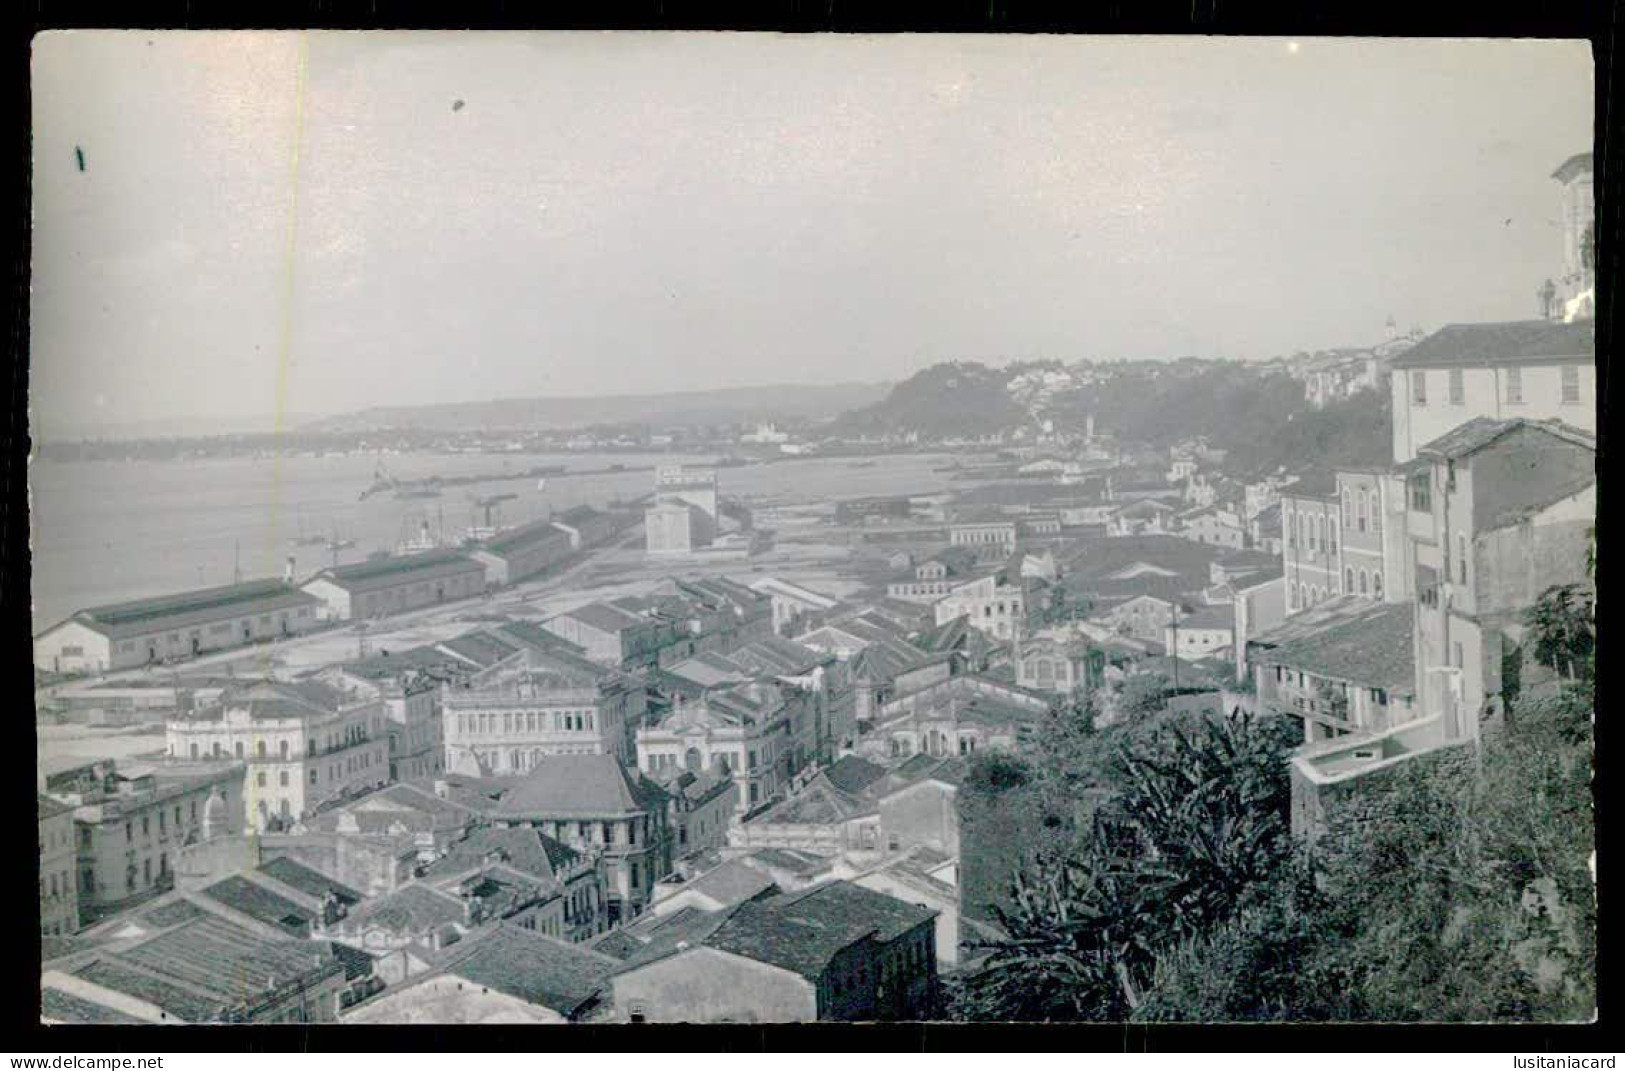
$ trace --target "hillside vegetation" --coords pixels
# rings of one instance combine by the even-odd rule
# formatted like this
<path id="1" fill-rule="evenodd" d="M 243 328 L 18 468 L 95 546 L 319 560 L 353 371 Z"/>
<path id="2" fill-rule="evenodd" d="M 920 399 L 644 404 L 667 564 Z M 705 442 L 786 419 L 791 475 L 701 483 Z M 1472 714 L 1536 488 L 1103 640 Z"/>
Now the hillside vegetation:
<path id="1" fill-rule="evenodd" d="M 1089 415 L 1094 414 L 1097 432 L 1110 432 L 1123 440 L 1163 447 L 1198 436 L 1231 454 L 1230 468 L 1245 474 L 1301 465 L 1306 458 L 1323 465 L 1383 464 L 1390 450 L 1388 392 L 1367 392 L 1317 411 L 1306 402 L 1302 384 L 1283 373 L 1242 363 L 1185 359 L 1178 362 L 1064 366 L 1052 362 L 995 369 L 972 361 L 937 364 L 900 383 L 877 403 L 842 415 L 833 430 L 853 434 L 915 433 L 925 441 L 1012 433 L 1050 421 L 1059 434 L 1080 434 Z"/>

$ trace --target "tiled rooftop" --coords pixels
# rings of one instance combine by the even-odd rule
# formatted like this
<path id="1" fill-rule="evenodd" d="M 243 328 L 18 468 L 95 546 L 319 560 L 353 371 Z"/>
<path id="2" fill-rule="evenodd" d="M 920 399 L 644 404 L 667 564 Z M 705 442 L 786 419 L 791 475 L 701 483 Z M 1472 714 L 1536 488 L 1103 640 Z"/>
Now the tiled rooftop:
<path id="1" fill-rule="evenodd" d="M 465 907 L 457 897 L 421 882 L 412 882 L 383 895 L 366 901 L 338 924 L 342 932 L 360 934 L 371 928 L 379 928 L 397 935 L 423 936 L 442 926 L 463 923 L 466 919 Z"/>
<path id="2" fill-rule="evenodd" d="M 42 1018 L 61 1023 L 91 1025 L 140 1025 L 146 1021 L 53 987 L 47 986 L 41 990 L 41 1012 Z"/>
<path id="3" fill-rule="evenodd" d="M 638 773 L 629 771 L 612 755 L 574 755 L 570 756 L 548 756 L 522 777 L 503 780 L 507 786 L 496 806 L 501 814 L 604 818 L 647 811 L 663 805 L 665 795 L 653 783 Z"/>
<path id="4" fill-rule="evenodd" d="M 514 925 L 501 924 L 459 943 L 457 957 L 445 965 L 445 971 L 474 983 L 569 1016 L 595 1000 L 607 989 L 610 974 L 622 965 L 617 959 L 589 949 L 555 940 Z"/>
<path id="5" fill-rule="evenodd" d="M 1515 322 L 1458 324 L 1445 326 L 1393 360 L 1392 367 L 1399 369 L 1483 365 L 1543 359 L 1573 358 L 1577 361 L 1591 362 L 1595 355 L 1595 322 L 1588 320 L 1565 323 L 1541 320 Z"/>
<path id="6" fill-rule="evenodd" d="M 1464 423 L 1418 449 L 1419 456 L 1447 459 L 1457 459 L 1474 453 L 1485 448 L 1509 433 L 1525 427 L 1548 433 L 1573 444 L 1595 452 L 1596 446 L 1595 436 L 1583 430 L 1566 425 L 1559 421 L 1540 421 L 1523 418 L 1501 419 L 1479 416 Z"/>
<path id="7" fill-rule="evenodd" d="M 231 909 L 265 924 L 277 927 L 294 936 L 308 936 L 315 913 L 297 903 L 240 876 L 233 875 L 204 888 L 201 894 Z"/>
<path id="8" fill-rule="evenodd" d="M 615 633 L 649 623 L 644 618 L 618 607 L 595 601 L 579 607 L 558 616 L 571 618 L 601 631 Z"/>
<path id="9" fill-rule="evenodd" d="M 339 902 L 348 906 L 359 903 L 363 896 L 354 889 L 290 857 L 282 856 L 261 864 L 257 869 L 261 872 L 289 887 L 319 899 L 331 892 Z"/>
<path id="10" fill-rule="evenodd" d="M 342 968 L 317 945 L 297 940 L 268 940 L 212 916 L 168 931 L 128 949 L 99 956 L 73 972 L 77 976 L 160 1006 L 172 1015 L 189 1022 L 214 1022 L 223 1008 L 241 1002 L 258 1000 L 271 982 L 281 984 L 322 976 Z"/>
<path id="11" fill-rule="evenodd" d="M 1410 603 L 1378 603 L 1348 595 L 1326 600 L 1249 642 L 1249 659 L 1257 665 L 1280 665 L 1318 676 L 1350 682 L 1358 686 L 1408 693 L 1414 688 L 1413 609 Z M 1308 621 L 1297 620 L 1314 614 Z"/>
<path id="12" fill-rule="evenodd" d="M 546 884 L 557 882 L 559 870 L 569 868 L 581 859 L 580 853 L 571 847 L 528 826 L 502 828 L 482 826 L 470 831 L 466 837 L 447 846 L 444 855 L 431 866 L 425 876 L 431 879 L 457 874 L 482 867 L 494 858 L 510 868 Z"/>
<path id="13" fill-rule="evenodd" d="M 934 918 L 937 912 L 838 879 L 801 892 L 743 903 L 704 943 L 709 946 L 787 969 L 816 982 L 839 951 L 869 937 L 885 943 Z"/>

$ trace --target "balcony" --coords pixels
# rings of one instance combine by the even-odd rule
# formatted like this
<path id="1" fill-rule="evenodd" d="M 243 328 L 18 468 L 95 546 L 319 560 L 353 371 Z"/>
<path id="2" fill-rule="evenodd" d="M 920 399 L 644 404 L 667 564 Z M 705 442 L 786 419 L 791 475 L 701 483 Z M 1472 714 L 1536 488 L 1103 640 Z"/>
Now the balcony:
<path id="1" fill-rule="evenodd" d="M 1279 682 L 1267 675 L 1259 691 L 1259 700 L 1278 712 L 1306 719 L 1325 726 L 1346 732 L 1357 731 L 1358 725 L 1346 715 L 1350 707 L 1342 706 L 1344 713 L 1340 714 L 1315 685 L 1304 686 Z"/>

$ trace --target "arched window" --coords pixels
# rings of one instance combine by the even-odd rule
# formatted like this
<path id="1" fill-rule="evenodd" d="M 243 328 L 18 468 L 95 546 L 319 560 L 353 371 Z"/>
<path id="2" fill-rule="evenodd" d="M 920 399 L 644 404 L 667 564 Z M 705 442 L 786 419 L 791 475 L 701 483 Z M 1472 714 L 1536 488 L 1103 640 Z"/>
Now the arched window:
<path id="1" fill-rule="evenodd" d="M 1381 525 L 1377 491 L 1372 491 L 1368 493 L 1368 504 L 1371 530 L 1375 532 L 1380 531 Z"/>
<path id="2" fill-rule="evenodd" d="M 1285 543 L 1287 547 L 1293 547 L 1298 544 L 1294 537 L 1294 528 L 1295 518 L 1293 512 L 1286 509 L 1283 513 L 1283 531 Z"/>
<path id="3" fill-rule="evenodd" d="M 1342 493 L 1342 515 L 1345 523 L 1349 520 L 1351 507 L 1351 495 L 1349 490 L 1345 488 Z"/>
<path id="4" fill-rule="evenodd" d="M 1333 554 L 1337 553 L 1338 529 L 1339 522 L 1335 518 L 1330 521 L 1328 532 L 1329 536 L 1329 553 Z"/>
<path id="5" fill-rule="evenodd" d="M 1369 577 L 1367 571 L 1362 568 L 1359 575 L 1359 594 L 1366 595 L 1369 589 Z"/>
<path id="6" fill-rule="evenodd" d="M 1379 570 L 1373 573 L 1372 583 L 1373 581 L 1373 592 L 1376 597 L 1381 598 L 1383 594 L 1383 586 L 1382 575 Z"/>
<path id="7" fill-rule="evenodd" d="M 1344 591 L 1350 593 L 1354 593 L 1354 573 L 1352 567 L 1345 568 L 1345 584 Z"/>
<path id="8" fill-rule="evenodd" d="M 1300 583 L 1299 588 L 1299 603 L 1300 607 L 1307 607 L 1309 604 L 1309 591 L 1307 585 Z"/>

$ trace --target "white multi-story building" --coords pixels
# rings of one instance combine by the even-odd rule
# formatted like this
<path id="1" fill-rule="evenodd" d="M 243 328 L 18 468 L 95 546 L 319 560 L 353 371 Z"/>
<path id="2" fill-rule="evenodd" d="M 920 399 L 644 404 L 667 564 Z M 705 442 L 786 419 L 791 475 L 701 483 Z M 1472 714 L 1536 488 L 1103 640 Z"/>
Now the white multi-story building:
<path id="1" fill-rule="evenodd" d="M 167 752 L 173 758 L 191 760 L 230 758 L 248 765 L 243 795 L 249 820 L 264 828 L 275 819 L 285 823 L 312 813 L 325 802 L 350 797 L 388 783 L 390 771 L 384 702 L 312 680 L 293 683 L 265 681 L 226 691 L 217 701 L 167 722 Z"/>
<path id="2" fill-rule="evenodd" d="M 579 657 L 559 652 L 532 651 L 527 665 L 508 670 L 476 688 L 448 688 L 443 695 L 444 736 L 448 768 L 460 752 L 472 752 L 484 768 L 494 774 L 513 775 L 533 769 L 547 756 L 608 754 L 629 763 L 633 754 L 633 733 L 643 721 L 646 691 L 634 678 Z"/>
<path id="3" fill-rule="evenodd" d="M 1401 464 L 1412 461 L 1421 447 L 1473 418 L 1556 420 L 1593 434 L 1596 429 L 1595 321 L 1565 323 L 1539 320 L 1510 323 L 1457 324 L 1445 327 L 1392 361 L 1393 460 Z"/>
<path id="4" fill-rule="evenodd" d="M 1025 617 L 1024 609 L 1025 593 L 1021 586 L 1007 583 L 998 575 L 984 577 L 955 586 L 933 606 L 936 625 L 941 626 L 961 616 L 967 617 L 969 624 L 993 639 L 1012 640 Z"/>

